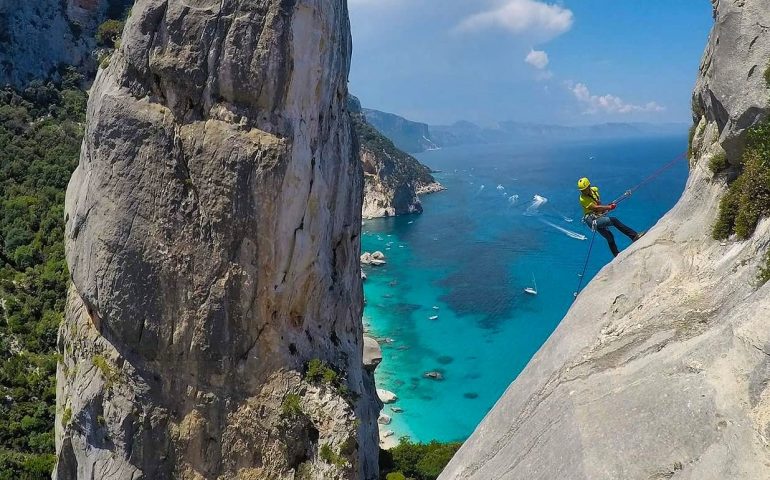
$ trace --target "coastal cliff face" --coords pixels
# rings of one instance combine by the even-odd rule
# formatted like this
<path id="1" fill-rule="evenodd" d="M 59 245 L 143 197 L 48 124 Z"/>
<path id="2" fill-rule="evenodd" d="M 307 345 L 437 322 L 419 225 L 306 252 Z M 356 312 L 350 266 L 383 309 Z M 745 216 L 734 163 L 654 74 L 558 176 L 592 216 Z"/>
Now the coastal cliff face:
<path id="1" fill-rule="evenodd" d="M 62 360 L 57 371 L 56 479 L 266 478 L 376 479 L 378 407 L 372 374 L 362 367 L 362 292 L 359 267 L 362 175 L 346 100 L 351 46 L 345 0 L 138 0 L 126 25 L 122 44 L 96 79 L 89 99 L 87 129 L 79 165 L 71 180 L 66 199 L 66 254 L 73 282 L 58 343 Z"/>
<path id="2" fill-rule="evenodd" d="M 398 115 L 371 109 L 363 109 L 363 113 L 366 121 L 393 141 L 397 148 L 409 153 L 418 153 L 438 148 L 431 138 L 430 128 L 427 124 L 408 120 Z"/>
<path id="3" fill-rule="evenodd" d="M 62 64 L 70 65 L 88 70 L 95 68 L 95 61 L 91 54 L 96 44 L 94 37 L 98 26 L 108 15 L 121 14 L 133 0 L 36 0 L 32 1 L 0 0 L 0 85 L 9 84 L 16 86 L 22 86 L 33 80 L 46 78 Z"/>
<path id="4" fill-rule="evenodd" d="M 729 175 L 713 175 L 707 163 L 724 148 L 732 165 L 738 165 L 746 129 L 767 116 L 770 91 L 762 75 L 770 60 L 770 7 L 764 0 L 714 1 L 715 24 L 704 56 L 693 99 L 696 127 L 693 142 L 692 170 L 682 199 L 653 229 L 600 272 L 577 299 L 559 327 L 513 383 L 443 472 L 441 479 L 687 479 L 770 479 L 770 380 L 770 284 L 758 285 L 757 276 L 770 243 L 770 220 L 763 219 L 750 239 L 717 241 L 710 236 Z"/>
<path id="5" fill-rule="evenodd" d="M 393 142 L 368 123 L 357 98 L 351 96 L 348 101 L 356 133 L 360 146 L 360 157 L 364 172 L 364 185 L 363 218 L 384 217 L 422 212 L 422 206 L 419 195 L 439 192 L 445 188 L 432 177 L 429 169 L 412 156 L 398 149 Z"/>

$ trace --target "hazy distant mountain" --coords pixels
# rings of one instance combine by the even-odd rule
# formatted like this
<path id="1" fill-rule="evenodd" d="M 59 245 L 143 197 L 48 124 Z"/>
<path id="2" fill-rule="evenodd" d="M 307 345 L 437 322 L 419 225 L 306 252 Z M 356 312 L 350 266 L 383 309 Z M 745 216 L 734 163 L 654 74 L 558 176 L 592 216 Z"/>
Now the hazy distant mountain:
<path id="1" fill-rule="evenodd" d="M 372 109 L 362 109 L 367 122 L 391 140 L 400 149 L 410 153 L 418 153 L 426 150 L 438 148 L 430 138 L 429 126 L 427 124 L 411 121 L 397 115 Z"/>
<path id="2" fill-rule="evenodd" d="M 640 123 L 606 123 L 584 126 L 566 126 L 507 121 L 488 127 L 483 127 L 467 121 L 459 121 L 450 125 L 430 125 L 409 120 L 394 114 L 370 109 L 362 109 L 367 122 L 391 140 L 399 148 L 411 153 L 416 153 L 435 148 L 474 144 L 501 143 L 532 140 L 576 140 L 580 139 L 667 135 L 686 134 L 689 125 L 684 123 L 666 123 L 662 124 Z"/>
<path id="3" fill-rule="evenodd" d="M 688 125 L 673 123 L 659 124 L 637 123 L 607 123 L 584 126 L 565 126 L 516 122 L 501 122 L 493 127 L 482 127 L 467 121 L 460 121 L 448 126 L 429 126 L 430 138 L 439 146 L 453 146 L 471 144 L 500 143 L 541 139 L 556 140 L 573 140 L 577 139 L 672 135 L 686 133 Z"/>

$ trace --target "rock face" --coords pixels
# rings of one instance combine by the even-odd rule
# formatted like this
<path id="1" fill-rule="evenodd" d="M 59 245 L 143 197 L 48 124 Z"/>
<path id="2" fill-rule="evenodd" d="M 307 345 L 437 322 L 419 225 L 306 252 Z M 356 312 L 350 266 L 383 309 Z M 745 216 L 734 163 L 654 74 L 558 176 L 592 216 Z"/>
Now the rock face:
<path id="1" fill-rule="evenodd" d="M 362 176 L 346 101 L 351 46 L 345 0 L 138 0 L 127 23 L 121 47 L 98 75 L 89 100 L 87 129 L 79 166 L 68 187 L 66 206 L 67 258 L 73 282 L 58 345 L 63 358 L 57 373 L 56 479 L 264 479 L 377 479 L 377 419 L 380 408 L 371 374 L 363 368 L 362 293 L 359 264 Z M 318 358 L 337 371 L 342 385 L 308 383 L 301 372 L 309 360 Z"/>
<path id="2" fill-rule="evenodd" d="M 66 64 L 92 70 L 95 66 L 95 61 L 90 55 L 95 46 L 94 38 L 98 25 L 109 15 L 120 15 L 133 0 L 0 0 L 0 85 L 9 84 L 20 87 L 32 80 L 44 78 L 62 64 Z"/>
<path id="3" fill-rule="evenodd" d="M 705 121 L 716 126 L 719 130 L 720 142 L 728 155 L 728 159 L 735 165 L 739 159 L 744 139 L 742 133 L 767 114 L 768 94 L 766 71 L 770 57 L 770 25 L 764 21 L 769 17 L 767 1 L 739 1 L 711 0 L 717 5 L 714 9 L 715 26 L 712 31 L 701 63 L 699 75 L 692 99 L 695 123 L 705 116 Z"/>
<path id="4" fill-rule="evenodd" d="M 767 439 L 770 432 L 770 328 L 770 283 L 758 288 L 756 280 L 760 262 L 770 244 L 770 219 L 763 220 L 750 240 L 721 243 L 711 238 L 711 231 L 726 184 L 713 176 L 706 165 L 723 141 L 739 146 L 741 131 L 767 113 L 768 89 L 761 77 L 770 55 L 770 6 L 763 0 L 719 1 L 715 11 L 716 22 L 704 59 L 696 89 L 698 130 L 693 147 L 692 169 L 683 199 L 640 240 L 605 267 L 580 295 L 558 328 L 494 407 L 443 472 L 440 479 L 659 479 L 664 478 L 710 480 L 770 478 L 770 452 Z"/>
<path id="5" fill-rule="evenodd" d="M 349 104 L 360 145 L 360 155 L 365 174 L 363 213 L 363 218 L 374 218 L 422 212 L 422 205 L 418 195 L 437 192 L 445 189 L 431 176 L 429 168 L 421 164 L 412 156 L 396 148 L 393 142 L 367 123 L 357 98 L 350 96 Z"/>

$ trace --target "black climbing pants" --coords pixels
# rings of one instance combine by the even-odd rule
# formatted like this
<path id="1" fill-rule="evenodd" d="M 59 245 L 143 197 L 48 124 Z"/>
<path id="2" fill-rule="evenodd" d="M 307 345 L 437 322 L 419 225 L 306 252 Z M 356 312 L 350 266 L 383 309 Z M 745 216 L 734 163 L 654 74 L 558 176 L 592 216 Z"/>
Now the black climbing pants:
<path id="1" fill-rule="evenodd" d="M 636 231 L 627 226 L 615 217 L 588 215 L 584 218 L 584 222 L 590 227 L 595 227 L 597 232 L 606 239 L 613 256 L 617 256 L 619 252 L 613 233 L 609 229 L 612 225 L 634 242 L 637 239 L 638 235 Z"/>

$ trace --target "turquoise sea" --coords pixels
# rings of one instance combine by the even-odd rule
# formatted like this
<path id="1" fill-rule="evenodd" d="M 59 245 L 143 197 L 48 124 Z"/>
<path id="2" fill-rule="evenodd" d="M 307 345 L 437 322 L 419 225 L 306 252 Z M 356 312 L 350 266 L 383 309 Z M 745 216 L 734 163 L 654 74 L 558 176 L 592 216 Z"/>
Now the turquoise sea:
<path id="1" fill-rule="evenodd" d="M 365 221 L 362 250 L 384 252 L 388 263 L 380 267 L 366 267 L 364 322 L 370 333 L 382 343 L 383 360 L 376 373 L 378 387 L 396 392 L 402 413 L 394 413 L 389 405 L 383 409 L 394 421 L 384 428 L 417 441 L 465 439 L 551 333 L 569 308 L 590 241 L 574 238 L 556 227 L 590 237 L 591 231 L 581 223 L 576 180 L 585 175 L 600 187 L 604 199 L 614 199 L 686 149 L 686 136 L 674 137 L 543 144 L 496 145 L 450 148 L 419 154 L 418 159 L 439 172 L 435 175 L 448 191 L 423 197 L 424 214 Z M 679 199 L 687 177 L 687 164 L 684 160 L 621 204 L 614 214 L 630 227 L 641 230 L 649 228 Z M 587 275 L 591 277 L 612 258 L 603 238 L 597 236 Z M 533 276 L 540 294 L 536 296 L 525 295 L 522 288 L 533 285 Z M 444 380 L 424 378 L 424 372 L 439 371 Z M 615 235 L 621 249 L 629 243 L 618 231 Z M 545 203 L 533 201 L 535 194 L 548 199 Z"/>

